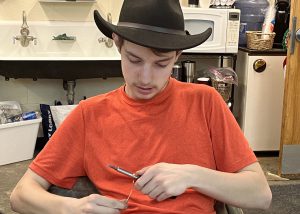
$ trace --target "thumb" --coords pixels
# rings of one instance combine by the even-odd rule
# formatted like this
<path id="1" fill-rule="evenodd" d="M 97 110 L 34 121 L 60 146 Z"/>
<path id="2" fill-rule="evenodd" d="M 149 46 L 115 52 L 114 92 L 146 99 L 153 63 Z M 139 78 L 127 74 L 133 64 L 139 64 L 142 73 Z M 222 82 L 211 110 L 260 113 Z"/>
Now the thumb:
<path id="1" fill-rule="evenodd" d="M 137 171 L 135 174 L 140 176 L 144 174 L 148 169 L 150 166 L 146 166 L 148 167 L 145 167 Z"/>

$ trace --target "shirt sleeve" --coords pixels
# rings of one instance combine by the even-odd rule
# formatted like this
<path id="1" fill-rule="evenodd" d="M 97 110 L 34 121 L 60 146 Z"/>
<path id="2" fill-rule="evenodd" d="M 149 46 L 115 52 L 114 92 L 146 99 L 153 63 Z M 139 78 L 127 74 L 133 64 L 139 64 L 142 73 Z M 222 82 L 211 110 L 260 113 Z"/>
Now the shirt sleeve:
<path id="1" fill-rule="evenodd" d="M 213 146 L 215 162 L 216 162 L 217 170 L 227 172 L 235 172 L 257 161 L 256 157 L 249 145 L 249 144 L 230 110 L 227 106 L 220 94 L 214 89 L 213 89 L 211 93 L 210 112 L 208 109 L 209 119 L 209 125 L 211 138 Z"/>
<path id="2" fill-rule="evenodd" d="M 73 187 L 78 177 L 86 175 L 84 165 L 85 137 L 85 127 L 83 114 L 82 108 L 82 104 L 80 104 L 73 110 L 72 110 L 48 142 L 42 151 L 38 155 L 30 165 L 29 168 L 52 184 L 65 188 L 69 189 Z"/>

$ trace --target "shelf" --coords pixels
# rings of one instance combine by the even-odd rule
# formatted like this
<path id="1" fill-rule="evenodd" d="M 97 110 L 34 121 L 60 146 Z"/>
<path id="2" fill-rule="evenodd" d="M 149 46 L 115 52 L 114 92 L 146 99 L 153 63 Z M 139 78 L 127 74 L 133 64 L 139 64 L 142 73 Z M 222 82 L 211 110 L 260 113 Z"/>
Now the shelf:
<path id="1" fill-rule="evenodd" d="M 39 2 L 44 3 L 93 3 L 97 1 L 95 0 L 39 0 Z"/>

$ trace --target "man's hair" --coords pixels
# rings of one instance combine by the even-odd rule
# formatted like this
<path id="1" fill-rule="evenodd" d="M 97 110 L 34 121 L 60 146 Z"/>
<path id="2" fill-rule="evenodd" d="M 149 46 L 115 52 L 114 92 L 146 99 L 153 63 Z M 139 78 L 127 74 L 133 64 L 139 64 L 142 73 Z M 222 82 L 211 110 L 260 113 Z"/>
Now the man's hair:
<path id="1" fill-rule="evenodd" d="M 167 53 L 172 51 L 163 49 L 150 48 L 151 50 L 154 54 L 159 56 L 161 52 L 162 53 Z M 120 36 L 118 36 L 119 40 L 119 44 L 120 48 L 121 48 L 124 42 L 124 38 L 123 38 Z M 180 50 L 174 50 L 176 51 L 176 55 L 180 53 L 182 51 Z"/>

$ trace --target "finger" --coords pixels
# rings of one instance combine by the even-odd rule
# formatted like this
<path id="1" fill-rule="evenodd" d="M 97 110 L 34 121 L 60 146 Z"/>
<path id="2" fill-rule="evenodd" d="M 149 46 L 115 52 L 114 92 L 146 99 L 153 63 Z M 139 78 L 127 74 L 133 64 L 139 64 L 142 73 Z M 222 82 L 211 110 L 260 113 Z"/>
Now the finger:
<path id="1" fill-rule="evenodd" d="M 103 196 L 95 194 L 91 194 L 93 195 L 90 195 L 90 199 L 94 201 L 95 204 L 99 206 L 103 206 L 108 208 L 119 209 L 124 209 L 126 208 L 126 204 L 125 206 L 124 202 L 118 200 Z"/>
<path id="2" fill-rule="evenodd" d="M 148 195 L 150 198 L 155 199 L 160 195 L 163 193 L 162 189 L 157 186 L 157 187 L 152 190 Z"/>
<path id="3" fill-rule="evenodd" d="M 146 186 L 148 182 L 150 182 L 152 178 L 151 174 L 147 173 L 147 174 L 142 175 L 139 179 L 138 178 L 134 184 L 135 189 L 139 190 L 140 191 Z"/>
<path id="4" fill-rule="evenodd" d="M 153 169 L 154 164 L 153 166 L 149 166 L 144 168 L 143 169 L 138 171 L 137 173 L 143 173 L 141 177 L 135 182 L 135 185 L 134 185 L 137 190 L 141 190 L 145 185 L 152 180 L 155 174 L 155 170 L 153 170 L 154 168 Z"/>
<path id="5" fill-rule="evenodd" d="M 146 171 L 148 170 L 150 166 L 146 166 L 148 167 L 145 167 L 140 170 L 138 170 L 135 174 L 139 175 L 143 175 L 145 172 Z"/>
<path id="6" fill-rule="evenodd" d="M 150 181 L 143 186 L 140 190 L 142 193 L 147 195 L 151 192 L 156 188 L 158 187 L 158 183 L 154 180 L 156 179 L 151 179 Z"/>
<path id="7" fill-rule="evenodd" d="M 156 200 L 159 201 L 161 201 L 166 200 L 166 199 L 171 197 L 171 195 L 169 195 L 163 192 L 164 193 L 162 193 L 158 196 L 157 196 Z"/>
<path id="8" fill-rule="evenodd" d="M 128 207 L 128 199 L 123 199 L 119 201 L 124 204 L 125 208 L 123 209 L 127 209 Z"/>

